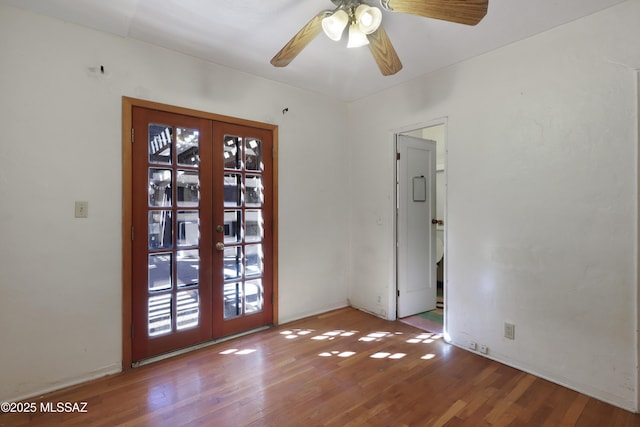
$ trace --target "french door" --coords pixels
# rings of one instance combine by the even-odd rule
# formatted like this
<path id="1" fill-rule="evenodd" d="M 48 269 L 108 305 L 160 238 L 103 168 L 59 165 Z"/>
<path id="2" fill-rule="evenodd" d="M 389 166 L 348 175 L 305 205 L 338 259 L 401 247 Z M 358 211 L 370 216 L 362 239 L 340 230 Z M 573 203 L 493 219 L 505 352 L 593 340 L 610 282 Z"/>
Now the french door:
<path id="1" fill-rule="evenodd" d="M 140 107 L 132 107 L 132 118 L 132 220 L 131 304 L 132 310 L 132 360 L 137 361 L 178 349 L 273 323 L 273 181 L 272 134 L 268 130 Z"/>

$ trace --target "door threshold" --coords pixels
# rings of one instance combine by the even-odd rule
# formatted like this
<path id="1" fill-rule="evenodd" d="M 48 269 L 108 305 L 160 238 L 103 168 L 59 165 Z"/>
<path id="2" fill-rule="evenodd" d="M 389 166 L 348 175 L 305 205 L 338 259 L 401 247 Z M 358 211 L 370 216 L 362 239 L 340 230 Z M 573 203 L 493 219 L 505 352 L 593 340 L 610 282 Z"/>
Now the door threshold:
<path id="1" fill-rule="evenodd" d="M 272 328 L 275 325 L 268 325 L 220 338 L 205 342 L 166 353 L 137 361 L 132 363 L 131 367 L 135 368 L 151 364 L 163 360 L 187 353 L 204 348 L 240 337 L 258 332 Z"/>

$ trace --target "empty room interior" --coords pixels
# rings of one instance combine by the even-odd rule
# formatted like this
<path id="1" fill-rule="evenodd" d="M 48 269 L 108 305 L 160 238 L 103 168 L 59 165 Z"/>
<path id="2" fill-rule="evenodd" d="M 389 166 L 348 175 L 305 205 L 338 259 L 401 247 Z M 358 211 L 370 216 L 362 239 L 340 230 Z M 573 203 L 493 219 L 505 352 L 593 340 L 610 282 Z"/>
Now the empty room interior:
<path id="1" fill-rule="evenodd" d="M 15 403 L 0 415 L 0 425 L 29 421 L 16 402 L 35 403 L 33 422 L 47 418 L 100 425 L 100 406 L 118 383 L 137 389 L 136 408 L 119 421 L 133 425 L 215 425 L 205 412 L 188 419 L 179 414 L 180 404 L 151 399 L 159 389 L 133 382 L 153 377 L 155 386 L 184 367 L 202 364 L 209 372 L 197 389 L 229 410 L 230 393 L 245 390 L 226 415 L 245 425 L 534 425 L 545 408 L 551 426 L 556 404 L 588 426 L 588 409 L 605 405 L 623 426 L 640 424 L 638 245 L 640 0 L 553 1 L 493 0 L 472 25 L 400 12 L 406 1 L 247 1 L 193 2 L 137 0 L 72 2 L 0 0 L 0 112 L 2 133 L 0 171 L 0 401 Z M 402 280 L 419 276 L 435 300 L 435 282 L 444 298 L 442 331 L 420 330 L 397 320 L 435 307 Z M 370 47 L 346 47 L 362 5 L 382 9 L 382 25 L 368 36 Z M 43 414 L 42 401 L 89 401 L 88 414 Z M 344 10 L 351 21 L 340 42 L 331 41 L 319 21 Z M 409 171 L 420 147 L 433 142 L 428 173 Z M 533 385 L 578 397 L 537 400 L 523 388 Z M 455 395 L 454 383 L 484 402 L 495 402 L 491 409 L 463 395 L 428 406 L 439 393 Z M 286 413 L 286 402 L 300 402 L 312 400 L 315 410 L 290 405 L 301 418 Z M 238 368 L 237 389 L 216 377 Z M 289 40 L 307 45 L 285 60 Z M 324 411 L 325 399 L 339 412 L 329 417 Z M 414 144 L 398 155 L 406 134 Z M 508 373 L 512 382 L 486 383 Z"/>

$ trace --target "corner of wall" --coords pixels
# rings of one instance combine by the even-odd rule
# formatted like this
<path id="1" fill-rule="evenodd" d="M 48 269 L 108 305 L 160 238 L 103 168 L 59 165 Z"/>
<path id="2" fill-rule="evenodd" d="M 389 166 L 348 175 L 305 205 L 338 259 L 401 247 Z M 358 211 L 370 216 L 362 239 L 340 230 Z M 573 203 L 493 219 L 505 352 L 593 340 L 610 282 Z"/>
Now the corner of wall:
<path id="1" fill-rule="evenodd" d="M 640 249 L 640 158 L 640 70 L 636 70 L 636 109 L 635 113 L 636 121 L 636 173 L 637 177 L 636 182 L 636 217 L 637 221 L 636 230 L 637 240 L 635 249 L 636 253 L 636 303 L 635 317 L 636 329 L 636 373 L 635 383 L 636 403 L 635 412 L 640 412 Z"/>

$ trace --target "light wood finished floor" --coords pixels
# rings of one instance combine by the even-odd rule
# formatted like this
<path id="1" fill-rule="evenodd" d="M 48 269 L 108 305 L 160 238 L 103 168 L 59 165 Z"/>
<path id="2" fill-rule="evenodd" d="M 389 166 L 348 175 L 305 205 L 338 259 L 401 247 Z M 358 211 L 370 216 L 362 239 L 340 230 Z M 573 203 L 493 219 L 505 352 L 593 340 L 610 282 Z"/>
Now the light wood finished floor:
<path id="1" fill-rule="evenodd" d="M 0 415 L 0 426 L 36 425 L 223 426 L 483 426 L 640 426 L 639 416 L 445 343 L 441 338 L 399 322 L 389 322 L 353 309 L 342 309 L 250 335 L 49 395 L 28 402 L 87 402 L 86 413 L 64 414 Z"/>

